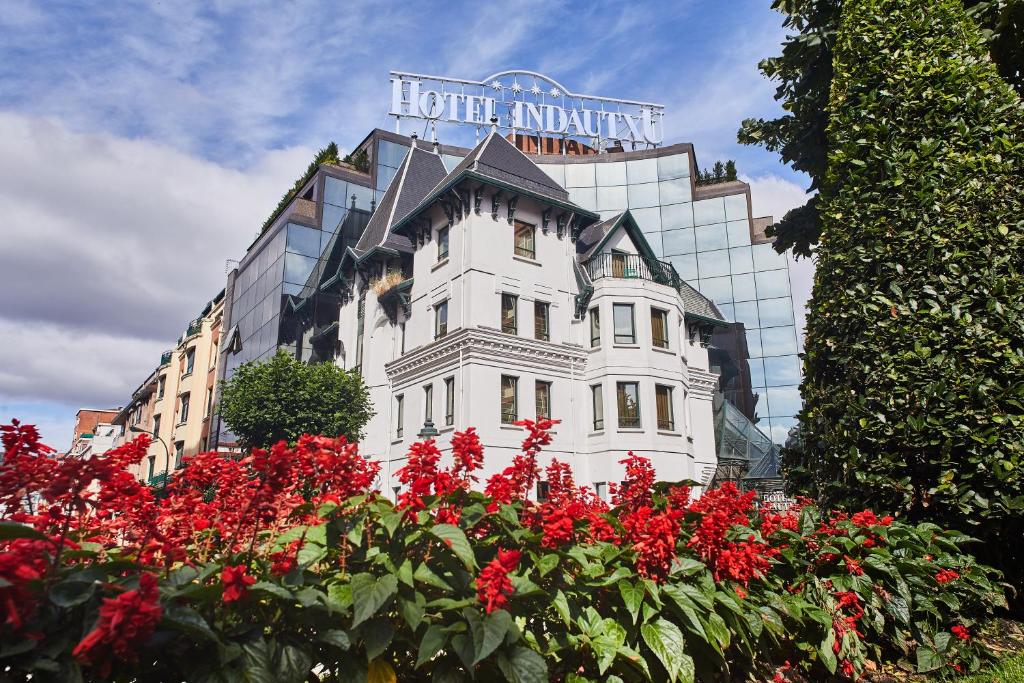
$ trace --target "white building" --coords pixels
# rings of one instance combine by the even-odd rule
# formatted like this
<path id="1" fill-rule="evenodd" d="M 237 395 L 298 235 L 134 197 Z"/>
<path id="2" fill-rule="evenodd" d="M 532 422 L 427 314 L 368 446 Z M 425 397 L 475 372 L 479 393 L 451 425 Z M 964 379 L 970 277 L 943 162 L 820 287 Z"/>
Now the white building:
<path id="1" fill-rule="evenodd" d="M 486 449 L 481 481 L 509 465 L 526 433 L 514 421 L 544 414 L 561 421 L 540 465 L 555 457 L 571 464 L 577 482 L 591 484 L 601 494 L 624 477 L 621 461 L 630 449 L 651 459 L 661 479 L 709 481 L 717 464 L 711 400 L 717 377 L 709 371 L 706 343 L 712 326 L 725 324 L 716 306 L 678 277 L 671 265 L 659 261 L 628 210 L 606 219 L 569 201 L 568 192 L 494 130 L 449 173 L 436 152 L 412 146 L 355 248 L 347 250 L 338 273 L 343 294 L 339 323 L 342 366 L 359 369 L 369 387 L 376 413 L 366 428 L 361 452 L 383 461 L 381 489 L 394 491 L 409 446 L 435 426 L 440 449 L 448 449 L 452 432 L 475 426 Z"/>

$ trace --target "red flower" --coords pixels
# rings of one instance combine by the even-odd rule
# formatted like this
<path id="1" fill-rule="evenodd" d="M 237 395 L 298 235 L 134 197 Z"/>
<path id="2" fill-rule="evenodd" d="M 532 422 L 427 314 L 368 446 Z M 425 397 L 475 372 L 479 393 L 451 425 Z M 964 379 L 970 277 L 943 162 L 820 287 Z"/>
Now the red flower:
<path id="1" fill-rule="evenodd" d="M 969 641 L 971 637 L 967 629 L 963 626 L 958 624 L 954 626 L 950 629 L 952 634 L 961 640 L 965 641 Z"/>
<path id="2" fill-rule="evenodd" d="M 961 577 L 959 574 L 952 570 L 940 569 L 935 576 L 936 581 L 941 585 L 947 584 Z"/>
<path id="3" fill-rule="evenodd" d="M 287 548 L 279 552 L 271 554 L 269 558 L 272 564 L 271 569 L 271 573 L 277 576 L 282 576 L 287 574 L 293 570 L 297 565 L 297 554 L 302 545 L 302 539 L 296 539 L 289 544 Z"/>
<path id="4" fill-rule="evenodd" d="M 851 661 L 845 658 L 842 663 L 841 668 L 845 676 L 851 679 L 855 677 L 855 669 Z"/>
<path id="5" fill-rule="evenodd" d="M 787 659 L 782 666 L 777 668 L 772 680 L 772 683 L 789 683 L 789 679 L 785 674 L 791 667 L 790 663 Z"/>
<path id="6" fill-rule="evenodd" d="M 857 576 L 865 574 L 859 562 L 851 557 L 844 555 L 844 559 L 848 573 Z"/>
<path id="7" fill-rule="evenodd" d="M 224 588 L 222 599 L 226 603 L 234 602 L 242 598 L 246 594 L 248 587 L 256 583 L 256 579 L 248 574 L 246 565 L 238 565 L 236 566 L 226 566 L 222 569 L 221 578 Z"/>
<path id="8" fill-rule="evenodd" d="M 478 596 L 479 601 L 485 606 L 485 611 L 489 614 L 507 604 L 507 598 L 513 594 L 514 589 L 507 575 L 517 568 L 521 555 L 520 551 L 499 549 L 495 558 L 484 567 L 477 578 Z"/>
<path id="9" fill-rule="evenodd" d="M 161 619 L 162 611 L 158 601 L 157 578 L 151 574 L 142 574 L 139 579 L 139 589 L 125 592 L 115 598 L 105 598 L 99 610 L 99 618 L 94 628 L 74 649 L 73 656 L 84 664 L 96 667 L 100 677 L 107 678 L 112 664 L 111 654 L 123 661 L 134 662 L 137 656 L 137 647 L 147 641 Z"/>

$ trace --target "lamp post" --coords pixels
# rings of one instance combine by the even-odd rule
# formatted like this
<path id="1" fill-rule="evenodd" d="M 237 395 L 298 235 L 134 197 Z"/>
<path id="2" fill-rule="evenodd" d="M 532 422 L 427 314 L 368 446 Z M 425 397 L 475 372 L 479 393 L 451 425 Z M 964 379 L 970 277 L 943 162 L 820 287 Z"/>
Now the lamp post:
<path id="1" fill-rule="evenodd" d="M 170 460 L 169 449 L 164 440 L 154 433 L 136 426 L 130 426 L 128 431 L 135 433 L 143 433 L 148 434 L 153 437 L 156 441 L 160 443 L 165 451 L 165 477 L 163 481 L 162 488 L 165 492 L 168 478 L 169 478 L 169 464 Z"/>

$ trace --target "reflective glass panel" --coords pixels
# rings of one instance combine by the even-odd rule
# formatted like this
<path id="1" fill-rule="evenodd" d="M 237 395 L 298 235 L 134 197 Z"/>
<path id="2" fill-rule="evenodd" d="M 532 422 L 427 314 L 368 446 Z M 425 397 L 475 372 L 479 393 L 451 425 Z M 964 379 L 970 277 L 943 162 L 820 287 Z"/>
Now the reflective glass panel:
<path id="1" fill-rule="evenodd" d="M 662 233 L 663 244 L 665 253 L 669 255 L 692 253 L 696 251 L 694 232 L 692 228 L 680 230 L 667 230 Z"/>
<path id="2" fill-rule="evenodd" d="M 767 387 L 768 411 L 769 416 L 776 417 L 787 417 L 795 415 L 799 412 L 801 405 L 799 390 L 798 386 L 787 386 L 783 387 Z"/>
<path id="3" fill-rule="evenodd" d="M 560 186 L 565 187 L 565 171 L 563 165 L 546 164 L 538 166 Z"/>
<path id="4" fill-rule="evenodd" d="M 295 224 L 289 224 L 286 248 L 289 252 L 310 256 L 318 256 L 320 244 L 320 231 Z"/>
<path id="5" fill-rule="evenodd" d="M 379 156 L 378 163 L 393 167 L 398 167 L 404 158 L 408 150 L 405 146 L 396 144 L 385 140 L 380 140 L 378 150 Z"/>
<path id="6" fill-rule="evenodd" d="M 756 305 L 753 301 L 756 297 L 755 282 L 753 274 L 747 272 L 746 274 L 732 275 L 733 281 L 734 299 L 739 302 L 750 302 L 756 311 Z M 758 319 L 755 313 L 754 320 Z"/>
<path id="7" fill-rule="evenodd" d="M 739 302 L 735 303 L 735 318 L 737 322 L 742 322 L 747 330 L 758 328 L 760 326 L 758 314 L 757 301 L 747 301 L 745 302 Z M 734 298 L 737 297 L 737 290 L 736 278 L 734 277 L 733 282 L 734 294 Z"/>
<path id="8" fill-rule="evenodd" d="M 616 211 L 623 210 L 627 207 L 627 191 L 626 186 L 615 186 L 601 187 L 597 188 L 597 209 L 600 211 L 612 210 Z"/>
<path id="9" fill-rule="evenodd" d="M 735 313 L 733 304 L 720 303 L 716 304 L 723 317 L 729 322 L 736 322 Z"/>
<path id="10" fill-rule="evenodd" d="M 729 195 L 724 198 L 726 217 L 728 221 L 744 220 L 745 222 L 748 218 L 748 214 L 746 198 L 746 194 L 738 194 L 736 195 Z"/>
<path id="11" fill-rule="evenodd" d="M 449 172 L 455 168 L 462 159 L 462 157 L 455 156 L 451 155 L 442 155 L 442 162 L 447 172 Z"/>
<path id="12" fill-rule="evenodd" d="M 374 193 L 372 188 L 352 183 L 349 186 L 349 198 L 346 207 L 350 207 L 352 202 L 351 195 L 355 195 L 355 199 L 356 208 L 369 211 L 374 200 Z"/>
<path id="13" fill-rule="evenodd" d="M 789 296 L 790 292 L 790 287 L 788 274 L 788 270 L 778 270 L 758 272 L 755 275 L 758 298 L 762 299 Z"/>
<path id="14" fill-rule="evenodd" d="M 788 326 L 766 328 L 761 331 L 762 341 L 765 356 L 777 356 L 797 353 L 797 343 L 796 339 L 795 326 L 790 325 Z"/>
<path id="15" fill-rule="evenodd" d="M 682 255 L 669 256 L 669 260 L 675 268 L 679 276 L 686 281 L 695 281 L 698 277 L 696 254 L 686 254 Z"/>
<path id="16" fill-rule="evenodd" d="M 348 183 L 344 181 L 330 176 L 326 176 L 325 181 L 324 202 L 341 207 L 348 207 Z"/>
<path id="17" fill-rule="evenodd" d="M 397 173 L 397 169 L 385 166 L 378 167 L 378 172 L 376 186 L 377 189 L 382 191 L 386 190 L 388 186 Z"/>
<path id="18" fill-rule="evenodd" d="M 762 356 L 761 345 L 761 335 L 759 330 L 747 328 L 746 331 L 748 353 L 752 358 L 756 358 Z"/>
<path id="19" fill-rule="evenodd" d="M 331 204 L 324 204 L 321 225 L 322 229 L 327 232 L 335 232 L 347 213 L 347 210 L 342 207 L 335 206 Z"/>
<path id="20" fill-rule="evenodd" d="M 785 254 L 777 254 L 770 243 L 752 245 L 752 248 L 755 271 L 778 269 L 787 267 L 787 262 Z"/>
<path id="21" fill-rule="evenodd" d="M 568 191 L 570 201 L 586 209 L 597 210 L 597 196 L 595 187 L 570 187 Z"/>
<path id="22" fill-rule="evenodd" d="M 663 206 L 661 210 L 663 228 L 667 230 L 680 228 L 693 227 L 693 213 L 691 204 L 686 203 L 668 206 Z"/>
<path id="23" fill-rule="evenodd" d="M 628 185 L 628 200 L 630 208 L 653 207 L 659 205 L 660 201 L 657 183 L 643 183 L 645 184 Z"/>
<path id="24" fill-rule="evenodd" d="M 799 383 L 800 379 L 799 372 L 799 362 L 797 356 L 793 355 L 786 355 L 788 356 L 764 357 L 765 382 L 766 386 L 770 387 L 777 386 L 794 385 Z"/>
<path id="25" fill-rule="evenodd" d="M 699 268 L 699 275 L 701 279 L 717 277 L 729 274 L 729 267 L 728 250 L 722 250 L 703 252 L 698 252 L 697 256 Z M 731 293 L 731 283 L 729 283 L 729 290 Z M 733 298 L 730 292 L 729 301 Z"/>
<path id="26" fill-rule="evenodd" d="M 285 281 L 295 284 L 301 285 L 305 284 L 317 263 L 317 259 L 291 253 L 286 253 L 284 259 L 284 277 Z"/>
<path id="27" fill-rule="evenodd" d="M 700 226 L 696 227 L 696 238 L 697 250 L 700 252 L 721 249 L 726 249 L 728 245 L 726 231 L 726 226 L 724 223 Z"/>
<path id="28" fill-rule="evenodd" d="M 597 163 L 593 165 L 596 167 L 596 185 L 601 186 L 625 185 L 627 183 L 626 168 L 625 162 L 610 162 L 606 163 Z"/>
<path id="29" fill-rule="evenodd" d="M 723 198 L 712 198 L 693 202 L 694 225 L 703 225 L 715 223 L 725 223 L 725 217 L 724 202 Z"/>
<path id="30" fill-rule="evenodd" d="M 626 162 L 628 182 L 631 184 L 636 184 L 650 182 L 654 182 L 658 180 L 657 159 L 642 159 L 640 160 L 630 160 Z"/>
<path id="31" fill-rule="evenodd" d="M 663 226 L 661 216 L 661 212 L 659 208 L 655 207 L 653 208 L 647 208 L 631 209 L 631 213 L 642 231 L 648 234 L 660 231 Z"/>
<path id="32" fill-rule="evenodd" d="M 663 180 L 685 177 L 689 177 L 690 171 L 689 155 L 685 153 L 670 155 L 657 158 L 657 169 L 659 178 Z"/>
<path id="33" fill-rule="evenodd" d="M 793 312 L 791 299 L 787 298 L 759 300 L 759 315 L 762 327 L 774 327 L 794 324 Z"/>
<path id="34" fill-rule="evenodd" d="M 788 438 L 789 432 L 797 423 L 796 418 L 786 417 L 774 417 L 769 420 L 769 436 L 776 444 L 784 444 Z"/>
<path id="35" fill-rule="evenodd" d="M 732 300 L 731 279 L 727 276 L 706 279 L 701 278 L 699 284 L 699 289 L 701 293 L 716 303 L 730 303 Z"/>
<path id="36" fill-rule="evenodd" d="M 740 247 L 751 245 L 750 236 L 749 225 L 748 221 L 744 219 L 739 221 L 731 220 L 727 223 L 728 238 L 730 247 Z"/>
<path id="37" fill-rule="evenodd" d="M 750 358 L 749 363 L 751 378 L 751 386 L 763 386 L 765 377 L 763 362 L 761 358 Z"/>
<path id="38" fill-rule="evenodd" d="M 664 204 L 673 204 L 691 201 L 692 198 L 689 178 L 680 178 L 672 180 L 662 181 L 659 184 L 661 200 Z"/>
<path id="39" fill-rule="evenodd" d="M 731 272 L 736 274 L 741 273 L 749 273 L 753 271 L 753 261 L 750 247 L 738 247 L 730 249 Z"/>

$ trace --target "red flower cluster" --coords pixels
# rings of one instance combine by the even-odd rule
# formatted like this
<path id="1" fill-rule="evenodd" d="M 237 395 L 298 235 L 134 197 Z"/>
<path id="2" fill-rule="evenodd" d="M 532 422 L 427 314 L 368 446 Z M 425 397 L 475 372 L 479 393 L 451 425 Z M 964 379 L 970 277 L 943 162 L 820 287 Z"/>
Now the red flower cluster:
<path id="1" fill-rule="evenodd" d="M 834 638 L 833 651 L 837 656 L 841 651 L 844 638 L 850 632 L 861 639 L 865 636 L 858 629 L 858 622 L 865 614 L 858 595 L 853 592 L 837 592 L 833 594 L 837 601 L 833 621 Z M 841 668 L 846 676 L 853 678 L 855 669 L 852 662 L 847 658 L 841 662 Z"/>
<path id="2" fill-rule="evenodd" d="M 247 573 L 247 568 L 244 564 L 235 566 L 225 566 L 221 572 L 221 580 L 224 588 L 222 599 L 224 603 L 230 603 L 241 599 L 248 592 L 248 587 L 256 583 L 256 579 Z"/>
<path id="3" fill-rule="evenodd" d="M 770 560 L 778 551 L 756 540 L 752 535 L 740 542 L 727 540 L 727 535 L 734 526 L 749 526 L 755 492 L 741 493 L 732 482 L 725 482 L 720 488 L 706 491 L 702 497 L 691 504 L 689 510 L 703 514 L 688 544 L 708 565 L 717 581 L 729 579 L 746 585 L 753 578 L 763 575 L 770 567 Z"/>
<path id="4" fill-rule="evenodd" d="M 35 610 L 37 602 L 27 584 L 42 579 L 46 572 L 51 561 L 52 543 L 46 541 L 29 539 L 13 539 L 2 543 L 0 553 L 0 612 L 3 616 L 4 622 L 13 632 L 21 631 L 25 621 Z"/>
<path id="5" fill-rule="evenodd" d="M 550 429 L 560 421 L 542 418 L 535 421 L 526 419 L 515 422 L 516 425 L 524 427 L 529 434 L 522 444 L 522 453 L 515 456 L 512 465 L 488 479 L 484 493 L 493 499 L 488 508 L 489 513 L 498 510 L 498 505 L 527 500 L 540 472 L 537 462 L 537 455 L 543 447 L 551 443 Z"/>
<path id="6" fill-rule="evenodd" d="M 508 598 L 513 594 L 514 589 L 508 575 L 517 568 L 522 554 L 516 550 L 507 550 L 499 549 L 495 558 L 482 569 L 477 578 L 478 601 L 484 605 L 486 613 L 491 613 L 507 604 Z"/>
<path id="7" fill-rule="evenodd" d="M 444 498 L 458 491 L 466 490 L 478 479 L 472 474 L 482 466 L 483 448 L 474 427 L 453 435 L 452 444 L 453 463 L 450 469 L 441 469 L 439 465 L 441 454 L 433 440 L 414 443 L 410 448 L 405 466 L 396 472 L 399 481 L 407 487 L 399 496 L 397 508 L 406 509 L 412 514 L 426 508 L 425 496 L 433 495 Z M 437 510 L 436 518 L 439 523 L 457 524 L 460 518 L 460 508 L 446 505 Z"/>
<path id="8" fill-rule="evenodd" d="M 147 641 L 154 631 L 162 616 L 162 610 L 158 601 L 157 578 L 151 574 L 140 574 L 138 589 L 126 591 L 115 598 L 105 598 L 99 610 L 99 618 L 94 629 L 74 648 L 73 656 L 83 663 L 95 667 L 99 676 L 103 678 L 108 677 L 113 663 L 111 655 L 121 660 L 130 662 L 135 660 L 137 647 Z"/>
<path id="9" fill-rule="evenodd" d="M 963 626 L 958 624 L 953 626 L 950 630 L 952 634 L 956 636 L 959 639 L 965 641 L 969 641 L 971 637 L 969 631 Z"/>
<path id="10" fill-rule="evenodd" d="M 944 585 L 954 581 L 961 577 L 959 574 L 953 570 L 941 569 L 936 573 L 935 578 L 940 585 Z"/>

